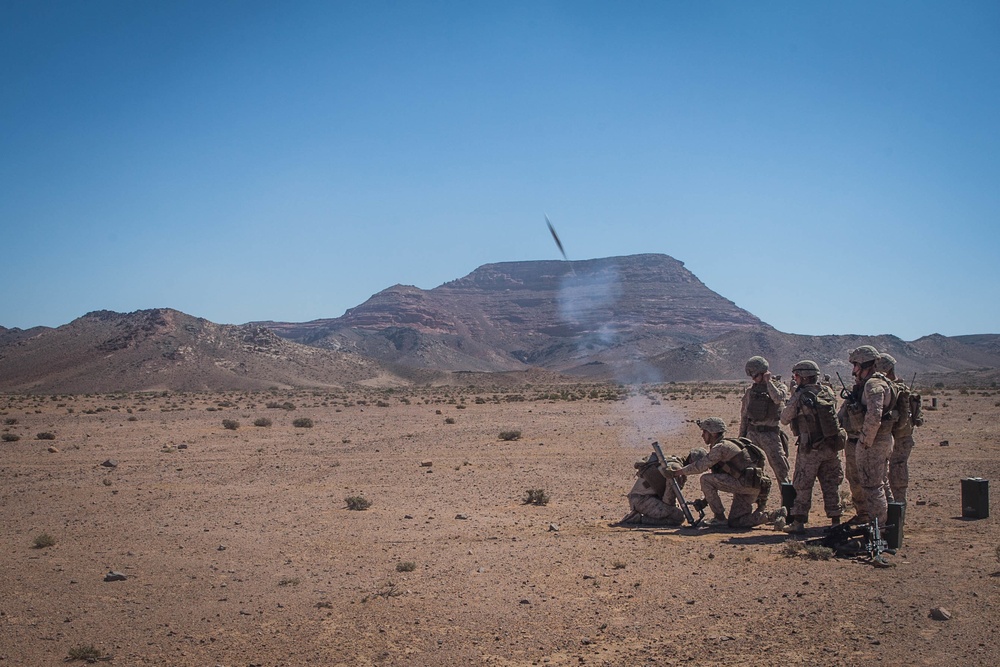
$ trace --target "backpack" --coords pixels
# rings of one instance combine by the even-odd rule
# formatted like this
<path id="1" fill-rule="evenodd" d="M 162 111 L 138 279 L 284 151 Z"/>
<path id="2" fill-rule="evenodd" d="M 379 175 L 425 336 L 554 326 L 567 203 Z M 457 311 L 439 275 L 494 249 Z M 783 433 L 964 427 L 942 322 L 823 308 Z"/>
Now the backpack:
<path id="1" fill-rule="evenodd" d="M 841 425 L 837 415 L 836 400 L 825 392 L 814 393 L 803 388 L 803 395 L 799 400 L 805 406 L 811 408 L 822 443 L 838 452 L 846 447 L 847 433 Z"/>
<path id="2" fill-rule="evenodd" d="M 752 466 L 763 470 L 767 463 L 766 454 L 761 448 L 745 437 L 734 438 L 729 440 L 737 445 L 748 454 L 751 461 Z"/>

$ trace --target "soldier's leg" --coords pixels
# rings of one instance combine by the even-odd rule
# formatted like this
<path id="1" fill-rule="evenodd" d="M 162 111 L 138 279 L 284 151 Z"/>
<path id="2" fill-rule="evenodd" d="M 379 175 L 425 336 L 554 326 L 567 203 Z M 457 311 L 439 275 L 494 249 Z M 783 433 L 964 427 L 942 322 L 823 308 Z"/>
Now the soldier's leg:
<path id="1" fill-rule="evenodd" d="M 796 493 L 795 500 L 791 508 L 790 520 L 807 523 L 811 504 L 812 493 L 820 463 L 818 452 L 810 451 L 801 445 L 797 450 L 793 483 Z"/>
<path id="2" fill-rule="evenodd" d="M 890 434 L 877 435 L 874 442 L 869 448 L 858 447 L 856 454 L 856 462 L 860 482 L 865 494 L 865 515 L 870 519 L 877 519 L 884 525 L 887 520 L 888 505 L 883 484 L 885 478 L 889 455 L 892 448 L 892 438 Z"/>
<path id="3" fill-rule="evenodd" d="M 845 475 L 848 481 L 852 496 L 852 500 L 856 513 L 861 520 L 866 521 L 870 518 L 865 514 L 866 502 L 866 495 L 858 474 L 857 456 L 857 452 L 859 448 L 857 441 L 848 441 L 844 451 L 845 457 Z"/>
<path id="4" fill-rule="evenodd" d="M 708 473 L 702 475 L 700 479 L 701 486 L 704 497 L 715 518 L 725 518 L 725 508 L 719 495 L 719 490 L 726 490 L 726 485 L 725 480 L 730 480 L 731 476 L 715 473 Z"/>
<path id="5" fill-rule="evenodd" d="M 780 435 L 777 431 L 771 432 L 765 432 L 750 430 L 747 435 L 750 440 L 764 451 L 769 465 L 773 472 L 778 483 L 784 483 L 788 481 L 790 468 L 788 459 L 782 446 Z"/>
<path id="6" fill-rule="evenodd" d="M 684 518 L 682 511 L 675 506 L 664 503 L 660 498 L 650 495 L 632 494 L 629 496 L 631 508 L 640 513 L 645 517 L 657 521 L 679 525 L 683 522 Z"/>
<path id="7" fill-rule="evenodd" d="M 906 499 L 909 475 L 908 470 L 908 461 L 914 445 L 914 440 L 912 434 L 903 436 L 894 442 L 892 452 L 889 458 L 889 470 L 888 475 L 892 496 L 895 501 L 905 503 Z"/>
<path id="8" fill-rule="evenodd" d="M 842 514 L 842 504 L 840 498 L 840 488 L 844 478 L 844 472 L 838 452 L 831 450 L 824 450 L 823 459 L 818 469 L 817 474 L 823 496 L 825 513 L 828 518 L 839 518 Z"/>

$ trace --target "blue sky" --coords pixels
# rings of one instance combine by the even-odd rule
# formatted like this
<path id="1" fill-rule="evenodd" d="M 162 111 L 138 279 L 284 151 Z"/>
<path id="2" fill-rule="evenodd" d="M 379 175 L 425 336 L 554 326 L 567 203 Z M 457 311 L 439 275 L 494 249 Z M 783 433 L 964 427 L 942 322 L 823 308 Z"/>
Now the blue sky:
<path id="1" fill-rule="evenodd" d="M 90 311 L 170 307 L 220 323 L 336 317 L 397 282 L 430 289 L 487 263 L 561 258 L 543 222 L 548 213 L 571 260 L 652 252 L 673 255 L 711 288 L 784 332 L 810 334 L 895 334 L 909 340 L 928 334 L 1000 333 L 1000 231 L 1000 4 L 993 2 L 335 2 L 0 1 L 0 224 L 3 252 L 0 326 L 60 326 Z"/>

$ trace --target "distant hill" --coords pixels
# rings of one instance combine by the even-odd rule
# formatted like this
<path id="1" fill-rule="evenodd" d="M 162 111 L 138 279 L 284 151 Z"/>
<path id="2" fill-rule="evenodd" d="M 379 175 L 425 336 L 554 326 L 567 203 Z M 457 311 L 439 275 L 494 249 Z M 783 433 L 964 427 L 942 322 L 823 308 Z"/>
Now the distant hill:
<path id="1" fill-rule="evenodd" d="M 107 311 L 95 311 L 55 329 L 32 329 L 33 335 L 17 335 L 0 345 L 0 392 L 91 393 L 118 391 L 185 390 L 248 390 L 275 387 L 333 387 L 356 382 L 407 382 L 369 359 L 287 342 L 263 327 L 252 325 L 219 325 L 169 309 L 153 309 L 124 314 Z"/>
<path id="2" fill-rule="evenodd" d="M 429 290 L 396 284 L 339 317 L 303 323 L 257 322 L 239 326 L 220 325 L 170 309 L 145 310 L 127 314 L 97 310 L 59 328 L 0 329 L 0 392 L 72 393 L 155 390 L 250 390 L 274 387 L 340 387 L 353 384 L 388 386 L 411 384 L 553 382 L 561 378 L 629 382 L 743 380 L 747 358 L 759 354 L 769 359 L 773 373 L 788 376 L 794 362 L 809 357 L 836 380 L 837 371 L 850 383 L 849 350 L 868 343 L 897 357 L 899 376 L 908 380 L 917 372 L 921 385 L 941 381 L 951 384 L 985 385 L 1000 382 L 1000 334 L 948 337 L 934 334 L 908 343 L 894 336 L 810 336 L 782 333 L 708 288 L 678 261 L 665 255 L 646 254 L 571 262 L 547 261 L 488 264 L 464 277 Z"/>
<path id="3" fill-rule="evenodd" d="M 537 367 L 560 371 L 595 361 L 612 362 L 651 355 L 685 344 L 707 341 L 730 331 L 747 331 L 767 327 L 757 318 L 711 290 L 678 261 L 666 255 L 648 254 L 571 262 L 559 261 L 512 262 L 484 265 L 464 277 L 429 290 L 399 285 L 386 289 L 339 318 L 303 323 L 258 322 L 290 340 L 328 349 L 353 351 L 382 361 L 415 367 L 457 371 L 503 371 Z"/>

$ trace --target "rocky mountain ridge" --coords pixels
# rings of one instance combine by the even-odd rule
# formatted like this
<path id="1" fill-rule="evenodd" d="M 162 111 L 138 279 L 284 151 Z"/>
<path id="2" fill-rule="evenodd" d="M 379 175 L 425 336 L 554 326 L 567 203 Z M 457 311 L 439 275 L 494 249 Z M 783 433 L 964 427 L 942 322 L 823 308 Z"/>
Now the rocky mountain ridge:
<path id="1" fill-rule="evenodd" d="M 901 378 L 983 385 L 1000 381 L 1000 334 L 950 337 L 934 335 L 908 342 L 893 336 L 809 336 L 781 333 L 706 287 L 678 261 L 665 255 L 637 255 L 575 262 L 514 262 L 485 265 L 464 277 L 427 291 L 397 284 L 338 317 L 303 323 L 255 322 L 239 326 L 215 324 L 165 307 L 125 314 L 98 310 L 58 328 L 0 329 L 0 391 L 50 393 L 175 390 L 247 390 L 294 387 L 338 387 L 350 384 L 393 385 L 484 381 L 518 382 L 518 378 L 559 378 L 630 382 L 744 380 L 743 367 L 750 355 L 767 356 L 775 374 L 787 374 L 796 360 L 811 358 L 836 380 L 837 371 L 849 383 L 848 350 L 867 343 L 896 356 Z"/>

